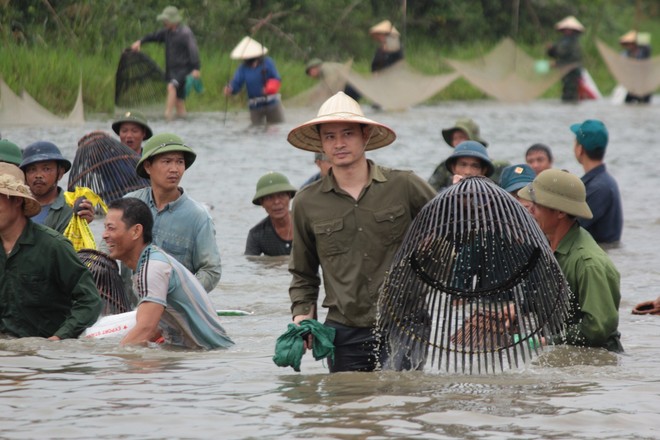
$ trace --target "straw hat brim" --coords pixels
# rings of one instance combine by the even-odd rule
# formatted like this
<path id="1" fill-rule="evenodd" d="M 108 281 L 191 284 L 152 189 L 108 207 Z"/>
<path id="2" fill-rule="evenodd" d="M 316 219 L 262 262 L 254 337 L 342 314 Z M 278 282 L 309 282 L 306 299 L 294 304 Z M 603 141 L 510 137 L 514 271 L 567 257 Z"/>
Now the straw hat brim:
<path id="1" fill-rule="evenodd" d="M 20 197 L 25 200 L 24 205 L 23 212 L 26 217 L 32 217 L 38 214 L 41 210 L 41 205 L 31 194 L 28 186 L 24 183 L 17 183 L 17 182 L 14 176 L 4 175 L 0 175 L 0 194 L 15 197 Z"/>
<path id="2" fill-rule="evenodd" d="M 295 147 L 304 150 L 314 152 L 322 152 L 323 148 L 317 126 L 320 124 L 335 123 L 349 123 L 364 124 L 370 126 L 371 132 L 365 150 L 368 151 L 384 147 L 392 143 L 396 138 L 396 134 L 390 127 L 354 113 L 340 113 L 342 112 L 317 117 L 291 130 L 287 138 L 288 142 Z"/>

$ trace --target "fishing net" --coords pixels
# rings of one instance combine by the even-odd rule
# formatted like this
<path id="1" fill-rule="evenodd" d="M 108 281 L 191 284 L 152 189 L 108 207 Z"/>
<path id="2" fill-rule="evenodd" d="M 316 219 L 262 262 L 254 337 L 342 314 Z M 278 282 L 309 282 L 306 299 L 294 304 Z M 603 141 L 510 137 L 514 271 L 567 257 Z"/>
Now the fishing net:
<path id="1" fill-rule="evenodd" d="M 136 166 L 140 158 L 134 151 L 103 131 L 94 131 L 80 138 L 69 176 L 68 191 L 74 191 L 76 187 L 87 187 L 97 194 L 107 204 L 122 197 L 127 193 L 150 185 L 150 181 L 136 175 Z M 97 207 L 97 213 L 101 213 Z"/>
<path id="2" fill-rule="evenodd" d="M 428 360 L 439 369 L 469 374 L 495 372 L 517 367 L 539 353 L 541 339 L 562 333 L 569 308 L 570 290 L 547 242 L 534 219 L 520 203 L 502 189 L 483 176 L 464 179 L 440 193 L 417 215 L 408 231 L 385 280 L 379 299 L 378 333 L 384 354 L 383 368 L 399 370 L 424 368 Z"/>
<path id="3" fill-rule="evenodd" d="M 646 59 L 635 59 L 629 58 L 611 49 L 600 40 L 596 40 L 596 44 L 599 51 L 614 78 L 630 92 L 635 95 L 641 96 L 653 93 L 660 85 L 660 56 Z"/>
<path id="4" fill-rule="evenodd" d="M 487 94 L 501 101 L 508 102 L 524 102 L 532 100 L 540 96 L 551 86 L 577 65 L 572 64 L 545 72 L 537 72 L 536 61 L 519 48 L 511 38 L 505 38 L 490 52 L 482 58 L 466 61 L 448 59 L 444 60 L 472 84 Z"/>
<path id="5" fill-rule="evenodd" d="M 79 85 L 77 98 L 74 107 L 70 113 L 66 118 L 62 118 L 55 115 L 41 105 L 25 91 L 22 91 L 20 96 L 16 95 L 1 78 L 0 80 L 0 125 L 41 126 L 64 125 L 79 125 L 84 123 L 84 112 L 82 96 L 82 79 Z"/>
<path id="6" fill-rule="evenodd" d="M 162 103 L 166 98 L 165 75 L 159 65 L 147 55 L 142 52 L 138 52 L 127 49 L 121 55 L 116 74 L 115 93 L 115 105 L 120 107 L 129 108 L 139 108 L 156 103 Z"/>
<path id="7" fill-rule="evenodd" d="M 357 73 L 351 70 L 345 78 L 348 83 L 362 95 L 385 110 L 403 110 L 420 103 L 435 95 L 458 78 L 458 74 L 454 73 L 431 76 L 421 74 L 410 67 L 404 59 L 387 68 L 376 72 L 368 76 Z"/>
<path id="8" fill-rule="evenodd" d="M 104 306 L 102 312 L 102 316 L 124 313 L 131 310 L 131 305 L 119 272 L 118 264 L 105 253 L 92 249 L 80 249 L 78 253 L 79 258 L 92 274 L 97 288 L 103 301 Z"/>
<path id="9" fill-rule="evenodd" d="M 333 96 L 339 91 L 343 91 L 346 85 L 346 78 L 349 74 L 352 63 L 352 60 L 343 64 L 332 62 L 324 62 L 321 66 L 321 73 L 317 84 L 313 87 L 285 101 L 285 105 L 289 107 L 307 107 L 318 108 L 328 99 Z"/>

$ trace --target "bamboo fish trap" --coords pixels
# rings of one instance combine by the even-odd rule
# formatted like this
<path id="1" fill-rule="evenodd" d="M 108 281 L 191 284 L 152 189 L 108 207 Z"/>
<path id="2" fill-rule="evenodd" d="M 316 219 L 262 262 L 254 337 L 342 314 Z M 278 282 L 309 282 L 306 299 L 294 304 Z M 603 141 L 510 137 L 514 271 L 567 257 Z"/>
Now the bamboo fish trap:
<path id="1" fill-rule="evenodd" d="M 487 178 L 473 177 L 464 179 L 440 193 L 418 214 L 408 231 L 380 291 L 377 330 L 380 339 L 383 369 L 423 369 L 427 363 L 440 370 L 468 374 L 494 373 L 519 366 L 539 353 L 541 339 L 562 333 L 569 308 L 570 290 L 546 239 L 533 218 L 519 202 Z"/>
<path id="2" fill-rule="evenodd" d="M 78 253 L 79 258 L 92 274 L 97 288 L 103 301 L 104 306 L 102 312 L 102 316 L 124 313 L 131 310 L 131 304 L 128 298 L 116 261 L 112 259 L 104 253 L 93 249 L 81 249 Z"/>
<path id="3" fill-rule="evenodd" d="M 150 181 L 136 175 L 136 166 L 140 158 L 134 151 L 103 131 L 94 131 L 80 138 L 69 176 L 68 190 L 73 191 L 77 186 L 90 188 L 94 192 L 99 195 L 106 204 L 122 197 L 127 193 L 148 186 Z"/>

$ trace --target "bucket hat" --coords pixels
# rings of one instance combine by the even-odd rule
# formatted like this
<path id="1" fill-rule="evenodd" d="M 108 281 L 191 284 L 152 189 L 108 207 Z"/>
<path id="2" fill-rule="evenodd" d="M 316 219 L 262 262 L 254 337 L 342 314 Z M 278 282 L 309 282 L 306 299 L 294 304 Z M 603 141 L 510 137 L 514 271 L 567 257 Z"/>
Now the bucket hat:
<path id="1" fill-rule="evenodd" d="M 452 168 L 458 158 L 463 157 L 474 157 L 481 160 L 487 167 L 486 176 L 487 177 L 491 176 L 494 171 L 494 167 L 488 155 L 486 148 L 481 143 L 471 140 L 470 140 L 459 143 L 456 147 L 453 153 L 449 156 L 445 162 L 445 165 L 448 171 L 453 172 Z"/>
<path id="2" fill-rule="evenodd" d="M 142 155 L 136 167 L 136 173 L 141 177 L 149 179 L 149 175 L 144 168 L 144 161 L 160 154 L 175 152 L 182 152 L 184 156 L 185 168 L 188 169 L 196 159 L 196 154 L 189 146 L 185 145 L 182 139 L 178 136 L 168 133 L 164 133 L 154 136 L 148 140 L 143 147 Z"/>
<path id="3" fill-rule="evenodd" d="M 122 116 L 113 122 L 111 126 L 114 132 L 118 135 L 120 131 L 121 125 L 125 122 L 129 122 L 137 124 L 143 127 L 145 131 L 145 135 L 144 140 L 151 138 L 153 134 L 152 130 L 147 123 L 147 119 L 145 117 L 141 112 L 135 111 L 128 111 Z"/>
<path id="4" fill-rule="evenodd" d="M 488 144 L 480 135 L 480 129 L 478 125 L 472 119 L 468 118 L 461 118 L 456 121 L 453 127 L 447 128 L 442 130 L 442 135 L 444 139 L 448 145 L 452 146 L 451 142 L 453 134 L 456 130 L 461 130 L 465 132 L 469 140 L 477 141 L 487 148 Z"/>
<path id="5" fill-rule="evenodd" d="M 568 29 L 573 30 L 580 32 L 583 32 L 585 28 L 574 16 L 568 16 L 563 19 L 555 24 L 555 29 L 558 30 Z"/>
<path id="6" fill-rule="evenodd" d="M 245 36 L 232 51 L 229 58 L 236 60 L 246 60 L 260 57 L 265 55 L 268 53 L 268 49 L 255 40 L 248 36 Z"/>
<path id="7" fill-rule="evenodd" d="M 291 185 L 287 177 L 280 173 L 271 171 L 261 177 L 256 184 L 256 191 L 251 203 L 257 205 L 261 205 L 261 199 L 266 196 L 287 191 L 292 199 L 297 191 L 297 189 Z"/>
<path id="8" fill-rule="evenodd" d="M 21 165 L 22 159 L 22 151 L 17 145 L 6 139 L 2 139 L 0 142 L 0 162 L 5 162 L 13 164 L 17 166 Z"/>
<path id="9" fill-rule="evenodd" d="M 384 20 L 369 28 L 369 34 L 388 34 L 399 35 L 399 31 L 393 25 L 390 20 Z"/>
<path id="10" fill-rule="evenodd" d="M 157 18 L 158 21 L 165 21 L 170 23 L 177 24 L 182 21 L 182 17 L 177 7 L 171 5 L 164 8 L 161 14 L 158 15 Z"/>
<path id="11" fill-rule="evenodd" d="M 0 194 L 17 197 L 21 197 L 25 199 L 23 208 L 23 212 L 26 217 L 31 217 L 38 214 L 41 210 L 41 206 L 38 201 L 34 198 L 28 186 L 25 182 L 25 177 L 23 171 L 16 165 L 8 163 L 0 163 Z"/>
<path id="12" fill-rule="evenodd" d="M 55 161 L 61 164 L 67 173 L 71 167 L 71 162 L 63 157 L 58 147 L 51 142 L 45 141 L 38 141 L 29 145 L 23 150 L 22 161 L 19 166 L 24 172 L 26 167 L 34 163 L 46 161 Z"/>
<path id="13" fill-rule="evenodd" d="M 586 219 L 591 219 L 593 215 L 586 201 L 586 190 L 584 184 L 580 178 L 566 171 L 555 169 L 549 169 L 543 171 L 536 177 L 532 183 L 519 190 L 518 195 L 522 199 L 530 201 L 545 207 L 558 210 L 574 216 Z"/>
<path id="14" fill-rule="evenodd" d="M 502 171 L 500 181 L 500 185 L 506 192 L 514 192 L 524 187 L 533 181 L 536 176 L 536 174 L 530 166 L 526 164 L 518 164 L 505 167 Z"/>
<path id="15" fill-rule="evenodd" d="M 574 124 L 570 126 L 571 131 L 576 135 L 576 141 L 588 151 L 592 151 L 600 148 L 605 149 L 608 143 L 608 131 L 604 124 L 599 120 L 586 120 L 582 123 Z"/>
<path id="16" fill-rule="evenodd" d="M 293 146 L 307 151 L 318 152 L 322 151 L 322 145 L 317 125 L 327 123 L 351 123 L 364 124 L 370 126 L 371 132 L 365 150 L 374 150 L 389 145 L 397 138 L 393 130 L 385 125 L 366 118 L 359 104 L 341 90 L 324 102 L 317 113 L 317 117 L 291 130 L 287 139 Z"/>

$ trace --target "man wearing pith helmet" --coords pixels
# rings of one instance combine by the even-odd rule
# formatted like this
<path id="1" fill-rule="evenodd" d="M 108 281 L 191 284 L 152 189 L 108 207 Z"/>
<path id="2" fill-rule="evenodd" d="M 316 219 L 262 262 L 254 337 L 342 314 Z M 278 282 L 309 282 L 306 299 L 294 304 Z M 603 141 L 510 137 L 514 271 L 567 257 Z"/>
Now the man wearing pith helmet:
<path id="1" fill-rule="evenodd" d="M 246 243 L 245 255 L 258 255 L 277 256 L 290 254 L 293 235 L 293 222 L 289 209 L 290 202 L 296 192 L 296 188 L 291 185 L 287 177 L 280 173 L 271 171 L 260 178 L 256 186 L 256 192 L 252 200 L 253 204 L 262 206 L 268 215 L 249 231 Z"/>
<path id="2" fill-rule="evenodd" d="M 577 219 L 591 219 L 592 213 L 586 201 L 586 191 L 583 182 L 576 176 L 558 169 L 548 169 L 539 174 L 532 183 L 519 191 L 518 196 L 533 203 L 531 211 L 541 229 L 548 238 L 549 243 L 573 293 L 572 304 L 565 335 L 559 335 L 549 342 L 553 343 L 605 348 L 611 351 L 619 352 L 623 351 L 618 330 L 620 295 L 620 274 L 608 256 L 587 231 L 579 225 Z"/>
<path id="3" fill-rule="evenodd" d="M 188 196 L 179 185 L 185 171 L 192 165 L 196 158 L 196 153 L 178 136 L 167 132 L 152 137 L 145 144 L 141 158 L 136 167 L 137 174 L 150 180 L 151 186 L 127 194 L 123 197 L 135 197 L 146 203 L 154 216 L 153 235 L 153 243 L 175 258 L 194 274 L 208 292 L 216 286 L 221 276 L 221 263 L 220 254 L 216 243 L 214 222 L 205 207 Z"/>
<path id="4" fill-rule="evenodd" d="M 145 117 L 142 113 L 135 111 L 128 111 L 112 123 L 112 129 L 120 138 L 121 143 L 127 146 L 140 155 L 142 151 L 142 142 L 147 140 L 153 136 L 152 130 L 149 126 Z"/>
<path id="5" fill-rule="evenodd" d="M 308 151 L 324 153 L 332 165 L 328 175 L 299 190 L 293 202 L 294 232 L 289 271 L 293 275 L 289 290 L 294 324 L 317 317 L 320 279 L 319 266 L 322 270 L 325 293 L 324 306 L 329 309 L 324 325 L 335 329 L 335 359 L 329 361 L 329 371 L 370 371 L 376 369 L 378 360 L 375 355 L 376 341 L 373 331 L 376 319 L 378 293 L 387 271 L 408 227 L 416 215 L 435 194 L 435 190 L 411 171 L 395 170 L 379 166 L 366 158 L 365 152 L 389 145 L 397 138 L 393 129 L 365 117 L 359 103 L 340 91 L 322 105 L 316 117 L 293 129 L 288 136 L 288 141 L 295 147 Z M 310 349 L 313 342 L 309 337 L 304 344 Z"/>

